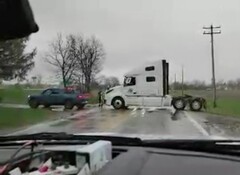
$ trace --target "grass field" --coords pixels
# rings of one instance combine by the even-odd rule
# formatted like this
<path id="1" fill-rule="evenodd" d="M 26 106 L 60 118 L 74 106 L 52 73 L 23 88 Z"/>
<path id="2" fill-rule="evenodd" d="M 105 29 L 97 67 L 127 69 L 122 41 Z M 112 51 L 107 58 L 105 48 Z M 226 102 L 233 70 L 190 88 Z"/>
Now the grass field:
<path id="1" fill-rule="evenodd" d="M 49 119 L 54 114 L 52 113 L 54 112 L 40 109 L 20 109 L 6 108 L 0 107 L 0 129 L 11 128 L 13 128 L 25 126 L 33 124 Z"/>
<path id="2" fill-rule="evenodd" d="M 27 102 L 27 97 L 28 95 L 37 94 L 41 92 L 41 90 L 30 90 L 32 89 L 26 90 L 21 88 L 9 87 L 11 88 L 4 89 L 0 89 L 0 96 L 2 99 L 2 103 L 6 103 L 21 104 L 26 104 Z"/>
<path id="3" fill-rule="evenodd" d="M 91 97 L 88 101 L 89 104 L 94 104 L 98 103 L 98 91 L 96 90 L 92 90 L 94 91 L 91 91 L 90 95 L 91 93 Z"/>
<path id="4" fill-rule="evenodd" d="M 203 97 L 207 99 L 207 112 L 214 113 L 218 114 L 225 115 L 240 117 L 240 90 L 230 90 L 226 91 L 222 90 L 217 91 L 217 108 L 213 108 L 212 91 L 202 90 L 188 90 L 183 93 L 195 96 L 199 96 Z M 170 94 L 176 95 L 180 95 L 182 93 L 179 91 L 175 91 Z"/>
<path id="5" fill-rule="evenodd" d="M 19 104 L 26 104 L 27 102 L 27 96 L 30 95 L 37 94 L 41 93 L 42 90 L 26 89 L 19 88 L 13 87 L 9 87 L 11 88 L 4 89 L 0 89 L 0 98 L 2 98 L 2 100 L 0 100 L 1 103 Z M 89 103 L 91 104 L 98 103 L 98 96 L 97 91 L 92 91 L 91 94 L 91 98 L 89 99 Z"/>

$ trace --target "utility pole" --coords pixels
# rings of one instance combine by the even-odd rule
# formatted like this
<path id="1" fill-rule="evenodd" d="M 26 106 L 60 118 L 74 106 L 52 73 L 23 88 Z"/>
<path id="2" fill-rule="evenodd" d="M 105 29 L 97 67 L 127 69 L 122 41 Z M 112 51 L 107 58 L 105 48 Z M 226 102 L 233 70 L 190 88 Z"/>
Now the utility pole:
<path id="1" fill-rule="evenodd" d="M 215 27 L 212 25 L 209 27 L 203 27 L 204 31 L 205 30 L 203 34 L 206 35 L 211 35 L 211 49 L 212 65 L 212 80 L 213 96 L 213 107 L 215 108 L 217 106 L 216 97 L 216 88 L 215 73 L 215 68 L 214 47 L 214 34 L 221 34 L 221 31 L 220 30 L 216 31 L 213 30 L 215 29 L 219 29 L 222 27 L 220 26 Z"/>
<path id="2" fill-rule="evenodd" d="M 181 87 L 182 93 L 182 97 L 184 94 L 184 69 L 182 65 L 182 83 Z"/>

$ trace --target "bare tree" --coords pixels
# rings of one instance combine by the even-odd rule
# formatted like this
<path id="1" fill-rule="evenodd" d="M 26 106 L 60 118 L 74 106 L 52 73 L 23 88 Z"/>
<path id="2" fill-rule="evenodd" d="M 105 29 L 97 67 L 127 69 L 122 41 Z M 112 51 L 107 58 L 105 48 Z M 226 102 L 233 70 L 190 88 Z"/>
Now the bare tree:
<path id="1" fill-rule="evenodd" d="M 42 82 L 42 75 L 38 74 L 40 75 L 37 75 L 37 83 L 39 86 Z"/>
<path id="2" fill-rule="evenodd" d="M 240 87 L 240 78 L 237 78 L 236 81 L 236 85 L 239 90 Z"/>
<path id="3" fill-rule="evenodd" d="M 73 75 L 74 71 L 76 67 L 76 60 L 72 53 L 71 47 L 73 40 L 71 40 L 71 36 L 67 36 L 66 38 L 63 38 L 62 34 L 58 34 L 56 39 L 51 42 L 49 46 L 50 48 L 48 52 L 46 53 L 45 58 L 46 62 L 52 65 L 55 69 L 58 75 L 59 74 L 61 76 L 63 83 L 64 87 L 66 87 L 69 82 L 70 82 Z"/>
<path id="4" fill-rule="evenodd" d="M 96 82 L 97 81 L 99 85 L 104 86 L 105 85 L 106 77 L 105 75 L 100 75 L 100 76 L 96 78 Z"/>
<path id="5" fill-rule="evenodd" d="M 223 79 L 221 79 L 217 81 L 216 84 L 218 86 L 224 86 L 225 82 Z"/>
<path id="6" fill-rule="evenodd" d="M 120 85 L 119 79 L 118 78 L 113 76 L 107 77 L 103 75 L 101 76 L 99 76 L 97 80 L 97 81 L 101 86 L 105 88 L 112 87 L 119 85 Z"/>
<path id="7" fill-rule="evenodd" d="M 105 58 L 105 54 L 102 43 L 97 39 L 95 37 L 91 37 L 91 38 L 85 40 L 82 36 L 78 35 L 79 36 L 73 36 L 73 35 L 69 38 L 71 38 L 71 52 L 75 54 L 74 55 L 77 61 L 77 69 L 81 71 L 84 77 L 85 87 L 86 85 L 86 89 L 89 93 L 90 89 L 91 83 L 94 78 L 96 74 L 100 72 L 102 68 L 102 64 Z"/>
<path id="8" fill-rule="evenodd" d="M 236 82 L 233 80 L 229 80 L 227 83 L 228 88 L 233 89 L 237 88 L 236 87 Z"/>
<path id="9" fill-rule="evenodd" d="M 120 85 L 120 83 L 117 77 L 111 76 L 112 77 L 108 77 L 106 80 L 106 85 L 109 87 L 113 87 L 119 85 Z"/>
<path id="10" fill-rule="evenodd" d="M 37 77 L 35 76 L 30 77 L 32 78 L 32 84 L 36 85 L 37 83 Z"/>

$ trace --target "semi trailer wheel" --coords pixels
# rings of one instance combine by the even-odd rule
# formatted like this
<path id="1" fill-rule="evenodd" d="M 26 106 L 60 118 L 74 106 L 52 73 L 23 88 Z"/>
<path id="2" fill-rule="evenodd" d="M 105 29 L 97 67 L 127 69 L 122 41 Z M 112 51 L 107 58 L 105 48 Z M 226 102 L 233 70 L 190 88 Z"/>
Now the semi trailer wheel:
<path id="1" fill-rule="evenodd" d="M 186 103 L 184 99 L 182 98 L 174 98 L 172 102 L 172 104 L 176 110 L 184 110 L 186 106 Z"/>
<path id="2" fill-rule="evenodd" d="M 202 108 L 203 104 L 201 100 L 199 99 L 195 99 L 191 101 L 190 104 L 190 109 L 193 111 L 200 111 Z"/>

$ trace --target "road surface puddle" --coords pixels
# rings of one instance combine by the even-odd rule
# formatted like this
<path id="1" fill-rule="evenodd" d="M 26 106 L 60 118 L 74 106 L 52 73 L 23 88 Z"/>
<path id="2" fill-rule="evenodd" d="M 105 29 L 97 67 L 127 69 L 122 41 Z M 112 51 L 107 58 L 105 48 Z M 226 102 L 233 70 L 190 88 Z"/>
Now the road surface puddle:
<path id="1" fill-rule="evenodd" d="M 60 126 L 64 126 L 70 124 L 71 121 L 67 120 L 62 120 L 64 121 L 60 121 L 57 123 L 56 123 L 49 125 L 55 127 Z"/>

